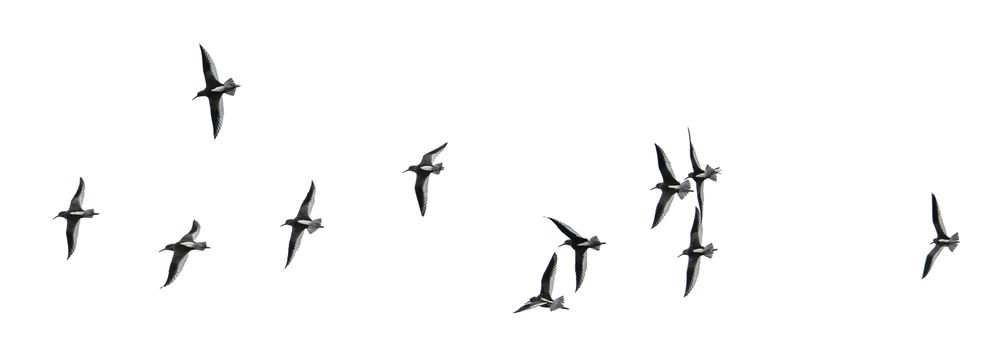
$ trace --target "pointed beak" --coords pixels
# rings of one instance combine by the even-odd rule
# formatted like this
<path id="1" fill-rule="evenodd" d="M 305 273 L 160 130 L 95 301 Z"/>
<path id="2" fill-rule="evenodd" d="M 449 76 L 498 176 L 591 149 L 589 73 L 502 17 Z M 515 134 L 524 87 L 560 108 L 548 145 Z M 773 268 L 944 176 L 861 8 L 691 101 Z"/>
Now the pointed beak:
<path id="1" fill-rule="evenodd" d="M 52 218 L 53 220 L 59 218 L 58 214 L 57 216 L 56 216 Z"/>
<path id="2" fill-rule="evenodd" d="M 164 248 L 159 251 L 160 252 L 167 250 L 168 249 Z"/>
<path id="3" fill-rule="evenodd" d="M 407 169 L 402 172 L 403 173 L 408 172 L 412 170 L 409 169 Z"/>
<path id="4" fill-rule="evenodd" d="M 286 226 L 289 224 L 285 223 L 281 225 L 279 226 L 281 227 Z"/>

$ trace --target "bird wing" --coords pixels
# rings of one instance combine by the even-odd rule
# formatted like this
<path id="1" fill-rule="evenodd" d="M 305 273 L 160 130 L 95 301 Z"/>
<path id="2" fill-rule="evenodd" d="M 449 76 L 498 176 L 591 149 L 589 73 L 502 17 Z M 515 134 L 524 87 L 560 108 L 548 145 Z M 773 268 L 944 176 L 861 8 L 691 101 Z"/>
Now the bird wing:
<path id="1" fill-rule="evenodd" d="M 541 288 L 540 297 L 552 300 L 552 292 L 554 284 L 554 279 L 556 271 L 557 259 L 557 255 L 558 254 L 554 253 L 543 274 L 541 282 Z"/>
<path id="2" fill-rule="evenodd" d="M 423 166 L 427 165 L 432 166 L 435 161 L 436 156 L 447 146 L 448 142 L 427 153 L 423 156 L 419 166 Z"/>
<path id="3" fill-rule="evenodd" d="M 574 229 L 567 225 L 553 218 L 547 217 L 550 220 L 556 225 L 559 230 L 563 233 L 573 242 L 578 244 L 588 241 L 579 235 Z"/>
<path id="4" fill-rule="evenodd" d="M 71 256 L 76 248 L 80 219 L 69 215 L 67 218 L 67 227 L 66 234 L 67 238 L 68 250 L 67 261 Z"/>
<path id="5" fill-rule="evenodd" d="M 940 244 L 936 244 L 928 254 L 926 258 L 923 274 L 921 278 L 925 278 L 929 272 L 934 262 L 937 258 L 939 254 L 943 249 L 944 245 Z"/>
<path id="6" fill-rule="evenodd" d="M 701 210 L 704 210 L 704 191 L 705 179 L 695 178 L 696 189 L 695 189 L 700 211 Z"/>
<path id="7" fill-rule="evenodd" d="M 691 140 L 690 129 L 688 129 L 689 142 L 690 150 L 690 156 L 693 169 L 694 173 L 698 174 L 703 172 L 699 164 L 695 150 Z"/>
<path id="8" fill-rule="evenodd" d="M 415 186 L 415 192 L 419 206 L 422 217 L 423 215 L 424 217 L 427 205 L 428 179 L 429 177 L 428 173 L 419 172 L 417 174 Z"/>
<path id="9" fill-rule="evenodd" d="M 576 285 L 576 291 L 579 290 L 585 276 L 586 269 L 587 265 L 587 247 L 574 247 L 575 253 L 575 263 Z"/>
<path id="10" fill-rule="evenodd" d="M 287 259 L 285 266 L 285 268 L 289 265 L 293 258 L 300 245 L 302 237 L 303 237 L 304 227 L 294 225 L 292 230 L 289 243 Z"/>
<path id="11" fill-rule="evenodd" d="M 696 209 L 692 227 L 690 233 L 690 248 L 702 248 L 701 241 L 701 214 L 698 207 Z"/>
<path id="12" fill-rule="evenodd" d="M 684 296 L 688 295 L 694 286 L 696 282 L 700 263 L 701 255 L 695 254 L 688 254 L 688 264 L 686 276 L 686 286 Z"/>
<path id="13" fill-rule="evenodd" d="M 296 218 L 297 220 L 306 219 L 304 220 L 310 219 L 310 215 L 315 199 L 315 190 L 316 188 L 314 183 L 312 180 L 310 189 L 300 207 L 299 212 Z"/>
<path id="14" fill-rule="evenodd" d="M 192 228 L 191 228 L 190 232 L 182 237 L 179 242 L 194 242 L 194 241 L 197 237 L 199 233 L 200 228 L 200 224 L 196 221 L 198 220 L 193 220 Z"/>
<path id="15" fill-rule="evenodd" d="M 82 203 L 84 196 L 85 186 L 84 182 L 82 178 L 80 178 L 79 185 L 77 191 L 72 199 L 70 204 L 69 211 L 79 211 L 83 210 L 82 207 Z"/>
<path id="16" fill-rule="evenodd" d="M 675 193 L 667 190 L 662 190 L 661 196 L 656 208 L 655 216 L 653 221 L 652 228 L 656 227 L 662 220 L 664 216 L 667 212 L 673 200 Z"/>
<path id="17" fill-rule="evenodd" d="M 216 139 L 220 131 L 223 122 L 224 114 L 224 110 L 222 100 L 222 94 L 218 93 L 212 93 L 207 96 L 209 100 L 210 107 L 213 126 L 213 134 Z"/>
<path id="18" fill-rule="evenodd" d="M 658 165 L 665 184 L 670 185 L 675 185 L 680 183 L 675 177 L 669 161 L 664 152 L 656 143 L 655 145 L 655 149 L 656 147 Z"/>
<path id="19" fill-rule="evenodd" d="M 200 51 L 201 51 L 203 71 L 205 78 L 205 82 L 208 87 L 212 87 L 222 85 L 220 81 L 214 64 L 212 59 L 205 49 L 200 45 Z"/>
<path id="20" fill-rule="evenodd" d="M 932 213 L 933 223 L 938 237 L 943 239 L 947 239 L 949 238 L 946 233 L 946 229 L 943 222 L 940 211 L 938 203 L 933 193 L 932 196 L 932 207 L 933 211 Z"/>
<path id="21" fill-rule="evenodd" d="M 181 246 L 177 245 L 173 251 L 173 255 L 170 266 L 167 279 L 165 283 L 162 287 L 164 287 L 172 283 L 176 278 L 184 266 L 190 249 L 185 248 Z"/>
<path id="22" fill-rule="evenodd" d="M 541 302 L 530 300 L 525 304 L 514 312 L 515 313 L 516 313 L 534 308 L 542 304 L 541 303 Z"/>

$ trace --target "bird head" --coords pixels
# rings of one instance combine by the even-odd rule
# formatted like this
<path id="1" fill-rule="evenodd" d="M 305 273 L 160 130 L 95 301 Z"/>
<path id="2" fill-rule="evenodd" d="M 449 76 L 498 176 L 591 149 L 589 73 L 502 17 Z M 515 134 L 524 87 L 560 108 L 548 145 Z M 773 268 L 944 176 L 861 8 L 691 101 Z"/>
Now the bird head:
<path id="1" fill-rule="evenodd" d="M 206 90 L 199 91 L 195 97 L 191 100 L 195 100 L 198 97 L 207 96 L 209 90 L 205 89 Z"/>
<path id="2" fill-rule="evenodd" d="M 683 252 L 676 257 L 679 257 L 680 259 L 681 256 L 688 255 L 689 251 L 689 249 L 686 249 L 682 251 Z"/>
<path id="3" fill-rule="evenodd" d="M 158 252 L 160 252 L 168 250 L 174 250 L 175 244 L 167 244 L 163 249 Z"/>
<path id="4" fill-rule="evenodd" d="M 569 239 L 568 239 L 564 241 L 565 242 L 560 245 L 561 246 L 568 245 L 572 245 L 572 241 Z"/>
<path id="5" fill-rule="evenodd" d="M 403 172 L 403 173 L 411 171 L 412 172 L 417 172 L 417 170 L 419 170 L 418 166 L 414 165 L 410 166 Z"/>
<path id="6" fill-rule="evenodd" d="M 68 217 L 68 211 L 60 211 L 57 216 L 53 217 L 53 220 L 57 218 L 61 217 L 65 218 Z"/>
<path id="7" fill-rule="evenodd" d="M 281 225 L 281 227 L 290 225 L 292 226 L 295 222 L 295 220 L 293 219 L 287 219 L 284 224 Z"/>

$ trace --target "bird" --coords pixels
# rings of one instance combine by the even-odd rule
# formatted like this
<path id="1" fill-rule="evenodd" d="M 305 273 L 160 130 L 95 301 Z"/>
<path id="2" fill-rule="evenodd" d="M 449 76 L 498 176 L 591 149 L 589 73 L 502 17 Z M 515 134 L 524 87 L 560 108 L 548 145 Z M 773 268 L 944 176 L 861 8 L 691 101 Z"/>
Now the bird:
<path id="1" fill-rule="evenodd" d="M 700 260 L 701 256 L 705 256 L 711 259 L 714 252 L 718 250 L 711 243 L 703 247 L 701 244 L 702 230 L 702 226 L 700 209 L 696 207 L 695 216 L 690 234 L 690 243 L 689 248 L 685 249 L 678 257 L 684 255 L 688 255 L 688 263 L 686 279 L 686 286 L 684 296 L 687 296 L 691 291 L 696 281 L 698 273 Z"/>
<path id="2" fill-rule="evenodd" d="M 583 238 L 571 227 L 553 218 L 546 217 L 556 225 L 558 229 L 568 237 L 560 246 L 568 245 L 574 249 L 575 255 L 576 292 L 584 280 L 587 263 L 587 250 L 590 249 L 600 250 L 600 246 L 607 243 L 599 240 L 598 236 L 593 236 L 589 239 Z"/>
<path id="3" fill-rule="evenodd" d="M 173 254 L 166 281 L 162 288 L 171 284 L 176 278 L 183 268 L 186 261 L 188 253 L 193 250 L 198 250 L 202 251 L 206 249 L 210 249 L 206 242 L 195 242 L 200 230 L 200 225 L 197 220 L 194 220 L 190 232 L 183 236 L 178 242 L 166 245 L 160 252 L 168 250 L 173 251 Z"/>
<path id="4" fill-rule="evenodd" d="M 78 189 L 72 199 L 68 210 L 59 212 L 57 216 L 53 217 L 53 220 L 60 217 L 66 218 L 67 224 L 67 228 L 66 232 L 68 248 L 67 260 L 71 257 L 74 252 L 76 247 L 80 221 L 83 218 L 91 218 L 100 214 L 91 209 L 83 209 L 82 205 L 85 189 L 84 179 L 80 176 Z"/>
<path id="5" fill-rule="evenodd" d="M 675 176 L 665 152 L 656 144 L 655 145 L 659 169 L 664 181 L 658 184 L 650 190 L 659 189 L 662 191 L 660 199 L 657 205 L 652 227 L 653 228 L 659 224 L 668 210 L 675 194 L 678 194 L 679 199 L 683 199 L 689 192 L 695 192 L 690 189 L 690 184 L 688 178 L 681 182 L 678 181 Z"/>
<path id="6" fill-rule="evenodd" d="M 960 240 L 958 232 L 952 236 L 948 237 L 940 212 L 936 197 L 932 192 L 932 216 L 934 227 L 936 231 L 937 237 L 930 243 L 935 245 L 927 255 L 923 272 L 922 279 L 926 277 L 940 252 L 946 247 L 953 252 L 958 245 Z"/>
<path id="7" fill-rule="evenodd" d="M 714 168 L 707 164 L 704 170 L 701 167 L 691 140 L 690 127 L 688 131 L 690 151 L 690 155 L 693 171 L 689 173 L 686 179 L 690 178 L 695 182 L 696 186 L 695 191 L 697 192 L 698 202 L 700 210 L 704 210 L 704 184 L 706 179 L 717 181 L 717 176 L 722 170 L 718 167 Z"/>
<path id="8" fill-rule="evenodd" d="M 224 116 L 224 112 L 222 100 L 223 93 L 234 96 L 236 91 L 241 85 L 236 84 L 231 77 L 223 83 L 220 82 L 214 63 L 207 51 L 200 44 L 203 70 L 206 87 L 202 90 L 198 92 L 194 99 L 203 96 L 207 97 L 209 101 L 213 126 L 214 139 L 216 139 L 220 131 Z"/>
<path id="9" fill-rule="evenodd" d="M 564 304 L 564 297 L 562 296 L 555 299 L 552 296 L 553 285 L 556 271 L 557 255 L 555 251 L 542 277 L 541 284 L 541 290 L 538 296 L 530 297 L 528 301 L 520 308 L 512 313 L 516 313 L 537 307 L 543 307 L 548 308 L 551 312 L 560 309 L 570 310 Z"/>
<path id="10" fill-rule="evenodd" d="M 315 201 L 315 184 L 312 180 L 310 189 L 301 205 L 298 213 L 296 217 L 292 219 L 287 219 L 281 227 L 288 225 L 292 227 L 285 270 L 289 265 L 300 245 L 301 239 L 303 236 L 303 231 L 307 230 L 309 234 L 313 233 L 320 228 L 325 228 L 321 225 L 322 219 L 310 219 L 310 213 Z"/>
<path id="11" fill-rule="evenodd" d="M 430 174 L 439 174 L 444 168 L 442 163 L 434 164 L 433 163 L 438 155 L 448 144 L 448 142 L 425 154 L 419 164 L 409 166 L 403 173 L 410 171 L 416 173 L 415 192 L 421 214 L 424 218 L 427 204 L 428 179 Z"/>

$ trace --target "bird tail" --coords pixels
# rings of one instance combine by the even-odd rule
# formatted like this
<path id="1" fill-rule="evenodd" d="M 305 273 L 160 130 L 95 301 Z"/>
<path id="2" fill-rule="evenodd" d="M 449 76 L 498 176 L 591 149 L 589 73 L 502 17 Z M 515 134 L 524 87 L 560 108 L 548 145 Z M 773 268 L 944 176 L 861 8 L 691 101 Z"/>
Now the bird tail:
<path id="1" fill-rule="evenodd" d="M 84 211 L 84 216 L 87 217 L 91 217 L 99 214 L 94 211 L 94 209 L 88 209 Z"/>
<path id="2" fill-rule="evenodd" d="M 600 250 L 600 244 L 601 242 L 597 236 L 592 236 L 589 240 L 592 244 L 591 248 L 595 250 Z"/>
<path id="3" fill-rule="evenodd" d="M 679 199 L 683 199 L 688 193 L 692 191 L 690 181 L 686 179 L 681 185 L 682 186 L 678 189 L 677 194 L 679 197 Z"/>
<path id="4" fill-rule="evenodd" d="M 224 84 L 225 88 L 226 86 L 225 93 L 232 96 L 236 95 L 235 94 L 236 88 L 241 87 L 233 81 L 235 80 L 231 78 L 229 78 Z"/>
<path id="5" fill-rule="evenodd" d="M 715 249 L 712 243 L 709 243 L 704 249 L 704 253 L 702 254 L 709 258 L 712 258 L 713 253 Z"/>
<path id="6" fill-rule="evenodd" d="M 440 164 L 435 164 L 433 167 L 432 173 L 435 174 L 439 174 L 444 168 L 442 163 L 438 163 Z"/>
<path id="7" fill-rule="evenodd" d="M 312 220 L 307 228 L 309 234 L 313 233 L 324 226 L 321 225 L 322 219 L 318 219 Z"/>
<path id="8" fill-rule="evenodd" d="M 717 174 L 719 174 L 721 170 L 720 168 L 713 168 L 709 165 L 707 165 L 705 171 L 705 173 L 710 180 L 717 181 Z"/>
<path id="9" fill-rule="evenodd" d="M 554 299 L 552 303 L 550 304 L 549 308 L 552 312 L 558 309 L 568 309 L 568 308 L 564 306 L 564 298 L 565 297 L 561 296 L 555 299 Z"/>
<path id="10" fill-rule="evenodd" d="M 946 246 L 950 249 L 949 250 L 953 252 L 958 245 L 960 239 L 959 238 L 959 234 L 957 233 L 951 237 L 951 242 Z"/>

